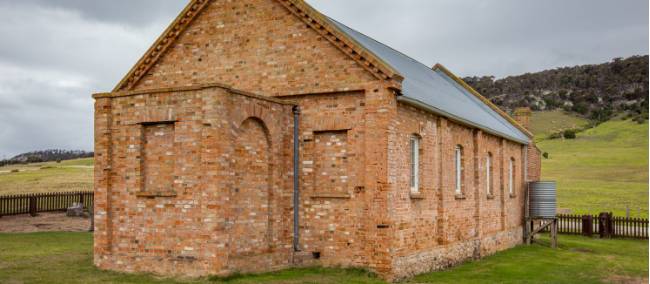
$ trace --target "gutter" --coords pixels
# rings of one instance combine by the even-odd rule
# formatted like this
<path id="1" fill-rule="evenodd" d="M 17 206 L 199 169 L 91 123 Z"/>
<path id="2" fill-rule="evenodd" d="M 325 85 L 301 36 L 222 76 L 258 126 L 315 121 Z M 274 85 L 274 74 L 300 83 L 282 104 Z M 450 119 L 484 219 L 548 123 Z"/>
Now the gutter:
<path id="1" fill-rule="evenodd" d="M 294 252 L 300 252 L 299 224 L 299 207 L 300 203 L 299 182 L 299 125 L 300 109 L 298 106 L 294 106 L 293 109 L 294 122 L 293 135 L 293 157 L 294 155 L 293 164 L 293 246 Z"/>
<path id="2" fill-rule="evenodd" d="M 403 96 L 398 96 L 397 99 L 398 102 L 402 102 L 421 109 L 446 117 L 452 120 L 468 126 L 483 130 L 484 132 L 516 142 L 525 145 L 529 145 L 530 141 L 517 138 L 503 134 L 489 128 L 477 124 L 460 117 L 421 102 L 420 101 Z"/>

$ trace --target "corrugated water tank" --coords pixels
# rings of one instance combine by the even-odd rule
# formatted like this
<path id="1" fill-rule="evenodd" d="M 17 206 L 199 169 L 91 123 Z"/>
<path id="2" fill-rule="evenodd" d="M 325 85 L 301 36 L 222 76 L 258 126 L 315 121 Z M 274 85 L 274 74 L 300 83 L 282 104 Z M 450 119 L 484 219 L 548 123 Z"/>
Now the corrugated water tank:
<path id="1" fill-rule="evenodd" d="M 544 181 L 542 182 L 532 182 L 529 186 L 530 190 L 529 194 L 530 198 L 530 217 L 535 218 L 556 218 L 557 198 L 557 186 L 555 181 Z"/>

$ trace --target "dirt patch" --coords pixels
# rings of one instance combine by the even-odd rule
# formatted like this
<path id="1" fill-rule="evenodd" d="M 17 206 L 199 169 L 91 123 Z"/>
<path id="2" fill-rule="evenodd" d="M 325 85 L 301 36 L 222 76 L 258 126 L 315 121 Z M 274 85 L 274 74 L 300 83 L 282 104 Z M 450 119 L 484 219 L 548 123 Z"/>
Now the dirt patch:
<path id="1" fill-rule="evenodd" d="M 647 277 L 637 277 L 625 276 L 615 275 L 607 278 L 605 282 L 607 283 L 626 284 L 647 284 L 649 280 Z"/>
<path id="2" fill-rule="evenodd" d="M 74 217 L 67 217 L 65 213 L 55 212 L 57 213 L 40 213 L 35 218 L 28 215 L 10 216 L 3 216 L 0 220 L 0 233 L 20 233 L 43 232 L 81 232 L 88 231 L 90 224 L 90 218 Z"/>

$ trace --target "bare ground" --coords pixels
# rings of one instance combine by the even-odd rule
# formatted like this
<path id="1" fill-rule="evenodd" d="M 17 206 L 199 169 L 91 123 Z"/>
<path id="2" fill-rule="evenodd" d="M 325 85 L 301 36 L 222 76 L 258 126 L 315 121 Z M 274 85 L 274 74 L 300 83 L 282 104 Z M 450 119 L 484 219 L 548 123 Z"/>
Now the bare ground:
<path id="1" fill-rule="evenodd" d="M 89 230 L 90 222 L 90 218 L 76 217 L 67 217 L 65 213 L 56 212 L 54 213 L 40 213 L 35 217 L 31 217 L 30 215 L 4 216 L 0 218 L 0 233 L 22 233 L 45 232 L 83 232 Z"/>
<path id="2" fill-rule="evenodd" d="M 615 275 L 605 280 L 606 283 L 625 284 L 644 284 L 648 283 L 648 278 L 646 277 L 637 277 L 625 276 Z"/>
<path id="3" fill-rule="evenodd" d="M 624 284 L 644 284 L 649 283 L 649 278 L 624 276 L 614 275 L 605 280 L 607 282 L 605 283 Z"/>

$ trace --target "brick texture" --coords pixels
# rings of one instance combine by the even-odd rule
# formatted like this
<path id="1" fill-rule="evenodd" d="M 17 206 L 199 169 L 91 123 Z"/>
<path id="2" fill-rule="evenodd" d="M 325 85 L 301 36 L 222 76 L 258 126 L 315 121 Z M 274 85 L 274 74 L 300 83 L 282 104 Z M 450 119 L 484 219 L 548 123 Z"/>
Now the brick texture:
<path id="1" fill-rule="evenodd" d="M 539 152 L 534 146 L 521 145 L 398 102 L 395 89 L 399 82 L 381 79 L 347 51 L 335 46 L 332 39 L 313 29 L 309 21 L 298 17 L 278 0 L 244 0 L 240 1 L 199 1 L 206 6 L 143 76 L 117 92 L 95 95 L 95 264 L 103 269 L 185 276 L 226 275 L 238 272 L 260 272 L 300 265 L 365 267 L 392 281 L 428 271 L 440 269 L 511 247 L 522 242 L 525 180 L 538 180 L 540 171 Z M 293 251 L 293 107 L 299 107 L 299 214 L 300 252 Z M 410 192 L 410 138 L 420 137 L 418 194 Z M 455 193 L 455 147 L 462 146 L 462 194 Z M 514 160 L 513 194 L 509 194 L 509 160 Z M 488 194 L 486 159 L 491 155 L 491 194 Z"/>

